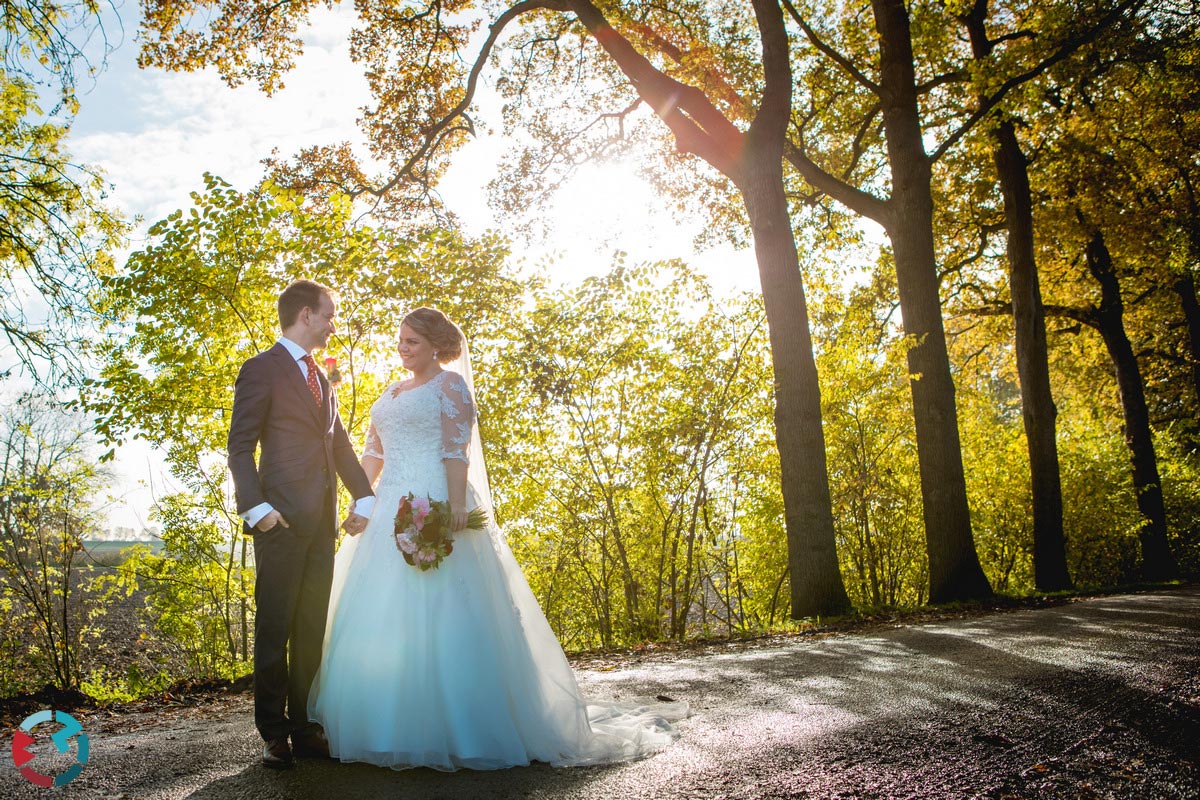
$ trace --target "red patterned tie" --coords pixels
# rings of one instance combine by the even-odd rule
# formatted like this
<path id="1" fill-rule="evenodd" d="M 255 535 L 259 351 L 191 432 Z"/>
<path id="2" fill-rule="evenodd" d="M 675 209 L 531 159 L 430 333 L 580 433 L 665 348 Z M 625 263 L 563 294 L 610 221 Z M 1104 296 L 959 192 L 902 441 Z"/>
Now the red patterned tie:
<path id="1" fill-rule="evenodd" d="M 322 401 L 322 391 L 317 376 L 317 367 L 315 361 L 310 354 L 306 354 L 301 359 L 305 364 L 307 368 L 307 385 L 317 404 L 320 405 Z"/>

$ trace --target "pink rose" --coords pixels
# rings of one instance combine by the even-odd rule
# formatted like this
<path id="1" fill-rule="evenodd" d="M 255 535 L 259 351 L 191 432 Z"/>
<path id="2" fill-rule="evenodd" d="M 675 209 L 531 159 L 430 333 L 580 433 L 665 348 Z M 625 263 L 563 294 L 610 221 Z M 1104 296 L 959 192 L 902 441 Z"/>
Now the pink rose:
<path id="1" fill-rule="evenodd" d="M 423 527 L 426 520 L 431 512 L 430 504 L 426 498 L 416 498 L 412 504 L 412 516 L 414 525 L 419 529 Z"/>

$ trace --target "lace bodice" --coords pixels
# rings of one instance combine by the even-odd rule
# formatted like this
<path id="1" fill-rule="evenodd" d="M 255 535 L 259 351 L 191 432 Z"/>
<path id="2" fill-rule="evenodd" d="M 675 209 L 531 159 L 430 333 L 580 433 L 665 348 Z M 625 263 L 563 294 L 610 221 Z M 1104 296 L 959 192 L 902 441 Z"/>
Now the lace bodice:
<path id="1" fill-rule="evenodd" d="M 456 373 L 446 369 L 424 384 L 411 386 L 409 381 L 402 381 L 389 386 L 371 408 L 371 419 L 364 454 L 384 460 L 381 483 L 414 475 L 428 474 L 440 470 L 444 459 L 456 459 L 467 462 L 471 435 L 476 412 L 474 402 L 464 379 Z"/>

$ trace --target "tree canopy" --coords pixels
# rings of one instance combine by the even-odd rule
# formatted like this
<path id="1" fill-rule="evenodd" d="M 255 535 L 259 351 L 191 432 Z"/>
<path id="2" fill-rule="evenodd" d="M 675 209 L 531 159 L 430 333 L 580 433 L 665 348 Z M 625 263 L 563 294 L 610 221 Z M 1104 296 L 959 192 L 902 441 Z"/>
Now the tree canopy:
<path id="1" fill-rule="evenodd" d="M 0 330 L 13 349 L 14 357 L 33 375 L 49 380 L 69 374 L 76 378 L 85 370 L 71 339 L 77 333 L 97 276 L 111 271 L 111 251 L 126 231 L 122 220 L 105 202 L 106 183 L 95 170 L 73 162 L 65 146 L 72 116 L 78 108 L 77 91 L 81 80 L 103 67 L 107 44 L 96 3 L 68 2 L 5 2 L 0 5 L 0 33 L 4 36 L 0 77 L 0 284 L 5 290 L 0 310 Z"/>

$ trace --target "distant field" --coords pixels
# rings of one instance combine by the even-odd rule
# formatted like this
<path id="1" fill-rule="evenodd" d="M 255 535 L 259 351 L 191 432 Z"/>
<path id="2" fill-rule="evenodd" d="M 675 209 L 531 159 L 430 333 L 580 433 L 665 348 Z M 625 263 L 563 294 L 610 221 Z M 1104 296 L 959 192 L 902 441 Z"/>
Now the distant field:
<path id="1" fill-rule="evenodd" d="M 121 555 L 122 551 L 137 545 L 149 546 L 154 554 L 163 551 L 163 544 L 161 540 L 134 541 L 130 540 L 115 540 L 113 541 L 85 541 L 84 546 L 91 558 L 103 564 L 115 565 L 124 560 Z"/>

